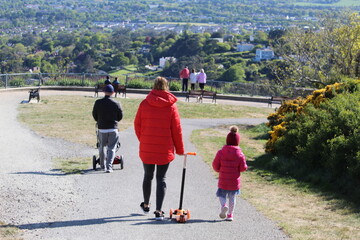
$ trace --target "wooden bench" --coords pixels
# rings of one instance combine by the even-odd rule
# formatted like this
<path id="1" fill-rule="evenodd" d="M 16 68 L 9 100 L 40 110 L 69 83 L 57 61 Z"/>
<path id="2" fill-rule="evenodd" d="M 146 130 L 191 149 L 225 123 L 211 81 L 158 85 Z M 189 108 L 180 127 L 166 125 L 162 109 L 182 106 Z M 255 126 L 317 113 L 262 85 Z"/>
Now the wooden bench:
<path id="1" fill-rule="evenodd" d="M 40 100 L 40 88 L 36 88 L 38 89 L 31 89 L 29 92 L 29 102 L 30 102 L 32 98 L 36 98 L 38 103 Z"/>
<path id="2" fill-rule="evenodd" d="M 117 97 L 117 94 L 122 94 L 122 96 L 126 98 L 126 87 L 125 85 L 113 84 L 111 85 L 114 87 L 115 97 Z M 102 90 L 105 86 L 105 84 L 97 84 L 95 87 L 95 93 L 94 97 L 98 97 L 99 90 L 102 91 Z"/>
<path id="3" fill-rule="evenodd" d="M 190 97 L 195 97 L 197 100 L 197 102 L 203 102 L 203 98 L 210 98 L 213 100 L 211 101 L 216 103 L 216 92 L 201 90 L 191 90 L 187 93 L 186 97 L 186 101 L 190 102 L 189 101 Z"/>
<path id="4" fill-rule="evenodd" d="M 274 103 L 283 104 L 284 102 L 284 101 L 293 99 L 295 99 L 287 96 L 271 96 L 271 97 L 268 102 L 268 107 L 272 107 L 273 102 Z"/>
<path id="5" fill-rule="evenodd" d="M 118 93 L 119 95 L 122 94 L 122 96 L 126 98 L 126 87 L 125 85 L 113 84 L 112 84 L 114 88 L 115 94 L 115 96 L 116 98 Z"/>

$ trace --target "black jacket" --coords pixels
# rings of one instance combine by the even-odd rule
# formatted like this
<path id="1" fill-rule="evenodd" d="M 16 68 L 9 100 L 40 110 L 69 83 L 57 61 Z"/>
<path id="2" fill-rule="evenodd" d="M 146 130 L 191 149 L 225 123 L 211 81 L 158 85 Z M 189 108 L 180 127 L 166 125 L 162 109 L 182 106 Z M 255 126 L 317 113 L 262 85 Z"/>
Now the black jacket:
<path id="1" fill-rule="evenodd" d="M 94 105 L 92 113 L 93 117 L 97 122 L 98 126 L 98 129 L 117 129 L 118 127 L 118 122 L 122 119 L 123 115 L 122 110 L 120 104 L 112 99 L 108 96 L 105 96 L 105 97 L 96 101 Z"/>

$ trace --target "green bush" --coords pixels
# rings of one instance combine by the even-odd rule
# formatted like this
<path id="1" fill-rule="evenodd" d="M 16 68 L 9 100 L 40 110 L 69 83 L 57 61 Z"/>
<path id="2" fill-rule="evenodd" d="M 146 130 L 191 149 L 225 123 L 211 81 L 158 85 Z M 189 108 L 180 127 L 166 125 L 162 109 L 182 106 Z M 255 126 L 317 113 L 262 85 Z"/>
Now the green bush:
<path id="1" fill-rule="evenodd" d="M 285 115 L 284 121 L 288 122 L 287 131 L 275 142 L 275 147 L 278 156 L 284 156 L 286 160 L 275 162 L 282 165 L 277 167 L 285 172 L 290 172 L 294 175 L 301 177 L 316 183 L 327 184 L 331 182 L 332 187 L 341 187 L 343 191 L 348 193 L 354 190 L 360 181 L 360 90 L 353 93 L 349 93 L 339 94 L 334 97 L 323 102 L 317 107 L 311 104 L 307 105 L 304 109 L 302 114 L 290 113 Z M 346 186 L 340 184 L 339 179 L 346 179 Z M 274 167 L 273 159 L 270 166 Z"/>
<path id="2" fill-rule="evenodd" d="M 170 84 L 169 88 L 171 92 L 172 91 L 180 91 L 181 89 L 181 83 L 178 81 L 171 81 Z"/>
<path id="3" fill-rule="evenodd" d="M 136 80 L 132 80 L 127 83 L 127 87 L 129 88 L 142 89 L 151 89 L 153 84 L 153 82 L 151 81 L 145 81 L 138 79 L 134 79 Z"/>
<path id="4" fill-rule="evenodd" d="M 9 85 L 11 86 L 18 87 L 25 86 L 25 80 L 23 79 L 13 79 L 9 81 Z"/>

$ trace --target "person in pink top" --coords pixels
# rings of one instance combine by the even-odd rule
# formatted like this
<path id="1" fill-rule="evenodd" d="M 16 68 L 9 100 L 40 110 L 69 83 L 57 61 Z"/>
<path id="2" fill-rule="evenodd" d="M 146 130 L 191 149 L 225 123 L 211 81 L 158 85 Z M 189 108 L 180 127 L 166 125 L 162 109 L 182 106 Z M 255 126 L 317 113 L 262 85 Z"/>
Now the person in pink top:
<path id="1" fill-rule="evenodd" d="M 200 73 L 197 76 L 197 81 L 199 84 L 200 89 L 203 90 L 204 90 L 204 87 L 206 83 L 207 76 L 205 72 L 204 73 L 204 69 L 201 69 Z"/>
<path id="2" fill-rule="evenodd" d="M 188 82 L 190 75 L 190 71 L 187 66 L 180 72 L 180 77 L 182 80 L 182 91 L 184 92 L 188 90 Z"/>
<path id="3" fill-rule="evenodd" d="M 233 221 L 233 212 L 235 207 L 236 201 L 236 195 L 240 194 L 240 173 L 246 171 L 248 167 L 246 163 L 246 159 L 244 154 L 239 146 L 240 140 L 240 136 L 238 132 L 238 128 L 236 126 L 232 126 L 227 136 L 226 141 L 226 145 L 223 146 L 221 150 L 218 151 L 212 163 L 212 166 L 215 171 L 219 173 L 218 185 L 218 189 L 216 194 L 220 201 L 221 207 L 221 211 L 219 215 L 222 219 L 226 218 L 225 220 L 229 221 Z M 227 206 L 227 199 L 229 200 L 229 204 Z"/>

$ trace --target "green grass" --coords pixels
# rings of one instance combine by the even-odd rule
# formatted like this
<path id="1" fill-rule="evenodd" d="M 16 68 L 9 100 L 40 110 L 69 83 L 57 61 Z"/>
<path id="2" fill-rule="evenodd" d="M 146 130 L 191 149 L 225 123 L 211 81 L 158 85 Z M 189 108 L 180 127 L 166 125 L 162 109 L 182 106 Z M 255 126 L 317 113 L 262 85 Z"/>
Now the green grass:
<path id="1" fill-rule="evenodd" d="M 131 74 L 137 71 L 137 69 L 135 65 L 128 65 L 119 70 L 112 71 L 110 72 L 110 76 L 114 77 L 118 77 L 119 81 L 124 82 L 126 78 L 125 74 Z M 142 76 L 142 74 L 138 73 L 137 74 L 138 76 Z"/>
<path id="2" fill-rule="evenodd" d="M 4 224 L 5 223 L 0 222 L 0 239 L 3 240 L 17 240 L 21 239 L 19 237 L 20 232 L 18 228 L 13 226 Z"/>
<path id="3" fill-rule="evenodd" d="M 91 97 L 77 96 L 44 96 L 39 104 L 22 104 L 19 108 L 20 112 L 18 116 L 19 121 L 30 127 L 41 135 L 64 139 L 68 141 L 83 144 L 90 146 L 94 146 L 95 142 L 95 121 L 93 120 L 91 112 L 96 99 Z M 181 118 L 254 118 L 258 117 L 262 118 L 266 118 L 269 113 L 273 111 L 272 109 L 241 106 L 214 104 L 187 103 L 179 99 L 178 106 Z M 138 106 L 142 99 L 131 99 L 117 98 L 123 108 L 124 116 L 118 127 L 121 131 L 133 126 L 133 123 Z"/>
<path id="4" fill-rule="evenodd" d="M 55 169 L 57 169 L 61 171 L 66 174 L 82 174 L 86 171 L 85 170 L 89 169 L 89 159 L 87 158 L 69 158 L 65 159 L 59 158 L 55 158 L 54 161 Z"/>

